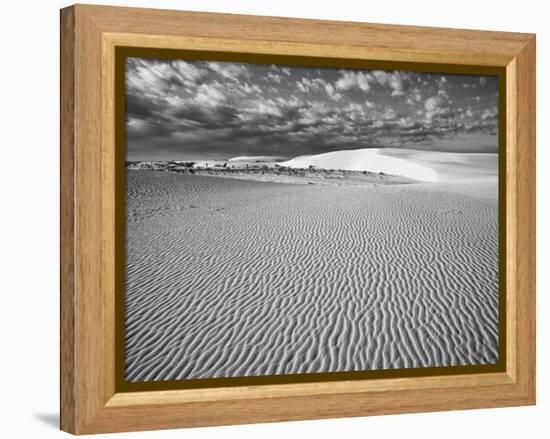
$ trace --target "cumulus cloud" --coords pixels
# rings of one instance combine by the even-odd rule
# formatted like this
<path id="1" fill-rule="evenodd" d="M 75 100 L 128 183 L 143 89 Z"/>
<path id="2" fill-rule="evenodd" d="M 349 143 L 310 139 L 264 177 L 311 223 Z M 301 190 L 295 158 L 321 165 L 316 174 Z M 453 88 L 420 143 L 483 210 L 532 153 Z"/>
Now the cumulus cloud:
<path id="1" fill-rule="evenodd" d="M 404 93 L 403 86 L 403 82 L 399 73 L 395 72 L 390 76 L 389 81 L 389 85 L 392 91 L 391 90 L 391 95 L 394 96 L 402 96 Z"/>
<path id="2" fill-rule="evenodd" d="M 493 109 L 485 109 L 481 114 L 481 119 L 484 120 L 496 119 L 498 115 L 498 110 L 495 108 L 491 108 Z"/>
<path id="3" fill-rule="evenodd" d="M 371 73 L 380 85 L 385 86 L 387 83 L 388 76 L 388 72 L 380 70 L 376 70 Z"/>
<path id="4" fill-rule="evenodd" d="M 197 88 L 195 97 L 194 98 L 197 104 L 207 106 L 213 106 L 222 104 L 226 102 L 227 98 L 223 92 L 220 83 L 215 82 L 208 84 L 202 84 Z"/>
<path id="5" fill-rule="evenodd" d="M 267 75 L 267 80 L 273 82 L 277 84 L 280 84 L 282 80 L 282 76 L 278 74 L 269 72 Z"/>
<path id="6" fill-rule="evenodd" d="M 238 81 L 241 77 L 248 78 L 250 74 L 247 67 L 243 64 L 235 63 L 225 63 L 211 62 L 207 64 L 209 68 L 223 77 L 230 79 L 232 81 Z"/>
<path id="7" fill-rule="evenodd" d="M 382 112 L 382 118 L 386 120 L 393 120 L 397 119 L 398 115 L 398 114 L 393 108 L 387 107 L 384 110 L 383 114 Z"/>
<path id="8" fill-rule="evenodd" d="M 261 155 L 272 154 L 291 157 L 340 149 L 377 146 L 437 148 L 470 151 L 477 147 L 463 139 L 483 136 L 483 145 L 492 145 L 498 128 L 498 82 L 493 76 L 448 75 L 393 71 L 330 69 L 215 62 L 164 60 L 129 58 L 126 64 L 126 130 L 128 158 L 166 159 L 208 157 L 226 158 L 238 155 Z"/>
<path id="9" fill-rule="evenodd" d="M 412 88 L 410 92 L 410 97 L 413 101 L 418 102 L 420 102 L 422 99 L 422 93 L 420 89 L 418 88 Z"/>
<path id="10" fill-rule="evenodd" d="M 256 101 L 254 111 L 259 114 L 263 114 L 265 115 L 281 117 L 282 115 L 282 110 L 276 102 L 272 100 L 263 100 L 261 101 Z"/>
<path id="11" fill-rule="evenodd" d="M 286 67 L 283 67 L 275 65 L 271 65 L 270 68 L 271 70 L 282 74 L 286 76 L 290 76 L 291 75 L 291 71 L 290 68 Z"/>
<path id="12" fill-rule="evenodd" d="M 445 119 L 452 115 L 452 111 L 450 105 L 450 100 L 448 95 L 445 91 L 440 89 L 437 94 L 426 99 L 424 103 L 425 113 L 425 118 L 426 122 L 431 124 L 435 119 Z"/>
<path id="13" fill-rule="evenodd" d="M 341 71 L 341 76 L 336 82 L 336 88 L 340 90 L 349 90 L 356 87 L 365 92 L 370 91 L 369 75 L 363 72 L 349 71 Z"/>
<path id="14" fill-rule="evenodd" d="M 138 58 L 128 58 L 126 65 L 127 76 L 126 83 L 127 88 L 131 89 L 142 90 L 148 89 L 152 93 L 156 93 L 160 94 L 165 93 L 170 89 L 194 86 L 196 84 L 207 75 L 207 71 L 199 66 L 183 61 L 177 60 L 166 62 L 155 60 L 147 62 Z"/>
<path id="15" fill-rule="evenodd" d="M 442 99 L 437 96 L 433 96 L 426 99 L 424 105 L 427 112 L 435 112 L 439 107 L 442 101 Z"/>
<path id="16" fill-rule="evenodd" d="M 262 91 L 260 87 L 256 84 L 250 84 L 246 82 L 244 82 L 241 88 L 245 95 L 246 94 L 250 94 L 254 93 L 258 94 L 262 93 Z"/>
<path id="17" fill-rule="evenodd" d="M 362 107 L 360 104 L 353 102 L 349 104 L 345 108 L 352 111 L 362 111 Z"/>
<path id="18" fill-rule="evenodd" d="M 333 85 L 328 83 L 326 83 L 324 87 L 326 92 L 329 97 L 334 95 L 335 91 L 335 89 Z"/>
<path id="19" fill-rule="evenodd" d="M 380 70 L 376 70 L 372 72 L 372 76 L 376 79 L 377 83 L 384 87 L 388 88 L 390 90 L 391 96 L 404 96 L 404 83 L 401 72 L 396 71 L 392 72 L 388 72 Z"/>

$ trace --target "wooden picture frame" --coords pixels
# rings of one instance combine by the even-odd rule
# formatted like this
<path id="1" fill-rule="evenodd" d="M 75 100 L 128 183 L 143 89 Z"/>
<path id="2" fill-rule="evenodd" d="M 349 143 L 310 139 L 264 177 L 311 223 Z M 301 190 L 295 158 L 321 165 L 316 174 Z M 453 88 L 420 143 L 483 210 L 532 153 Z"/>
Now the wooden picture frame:
<path id="1" fill-rule="evenodd" d="M 535 404 L 535 36 L 526 34 L 233 15 L 80 5 L 61 10 L 61 430 L 78 434 L 262 422 L 525 405 Z M 358 380 L 322 381 L 124 392 L 116 384 L 115 355 L 116 324 L 116 205 L 115 54 L 119 47 L 188 50 L 223 53 L 246 53 L 261 56 L 289 56 L 360 60 L 403 65 L 436 64 L 463 72 L 474 66 L 502 71 L 505 112 L 501 117 L 505 124 L 505 217 L 500 219 L 505 228 L 505 307 L 506 357 L 502 370 L 485 373 L 396 376 Z"/>

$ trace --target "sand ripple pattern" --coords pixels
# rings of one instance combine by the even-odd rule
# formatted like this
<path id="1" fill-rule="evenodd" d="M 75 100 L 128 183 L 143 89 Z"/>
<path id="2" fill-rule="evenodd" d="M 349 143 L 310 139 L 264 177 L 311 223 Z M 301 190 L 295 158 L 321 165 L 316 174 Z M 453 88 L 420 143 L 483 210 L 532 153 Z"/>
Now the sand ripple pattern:
<path id="1" fill-rule="evenodd" d="M 416 185 L 373 187 L 291 185 L 147 171 L 127 171 L 127 211 L 125 326 L 126 380 L 149 381 L 458 365 L 487 364 L 497 362 L 498 329 L 497 196 L 487 198 Z"/>

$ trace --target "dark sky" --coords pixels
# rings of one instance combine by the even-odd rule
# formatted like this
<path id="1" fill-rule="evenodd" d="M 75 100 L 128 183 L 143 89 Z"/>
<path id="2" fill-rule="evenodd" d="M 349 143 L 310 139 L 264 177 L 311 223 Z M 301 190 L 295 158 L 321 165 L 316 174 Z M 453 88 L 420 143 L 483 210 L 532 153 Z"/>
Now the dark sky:
<path id="1" fill-rule="evenodd" d="M 244 155 L 270 155 L 288 157 L 347 149 L 374 147 L 390 147 L 459 152 L 497 152 L 498 82 L 496 77 L 469 75 L 431 74 L 403 71 L 359 70 L 209 62 L 128 58 L 126 64 L 126 128 L 128 160 L 174 160 L 224 159 Z"/>

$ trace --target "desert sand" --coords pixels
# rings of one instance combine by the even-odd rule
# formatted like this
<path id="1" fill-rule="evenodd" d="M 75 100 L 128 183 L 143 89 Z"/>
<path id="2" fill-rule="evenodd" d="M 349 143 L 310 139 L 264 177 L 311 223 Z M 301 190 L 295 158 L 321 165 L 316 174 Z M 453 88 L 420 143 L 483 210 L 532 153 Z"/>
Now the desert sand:
<path id="1" fill-rule="evenodd" d="M 362 184 L 345 185 L 293 184 L 149 170 L 127 170 L 125 333 L 126 379 L 130 381 L 168 380 L 480 364 L 497 362 L 498 330 L 498 226 L 496 177 L 490 173 L 496 168 L 496 157 L 437 157 L 404 151 L 393 153 L 392 158 L 404 160 L 437 173 L 437 182 L 410 182 L 384 185 Z M 470 178 L 457 181 L 462 169 L 473 167 Z"/>

